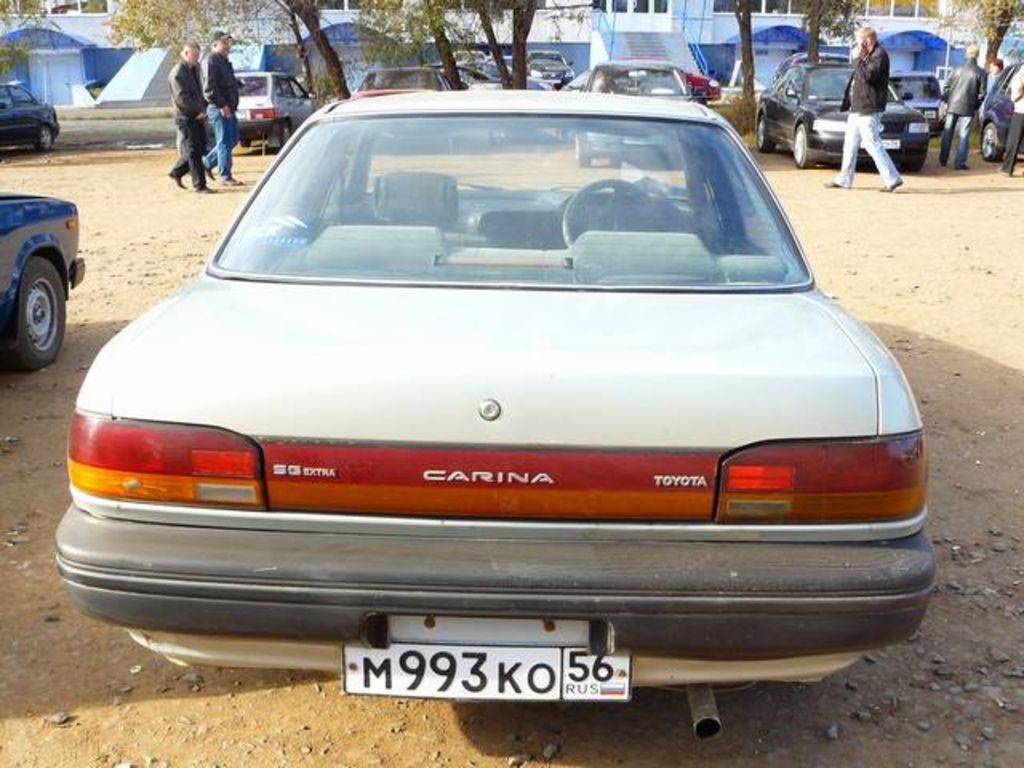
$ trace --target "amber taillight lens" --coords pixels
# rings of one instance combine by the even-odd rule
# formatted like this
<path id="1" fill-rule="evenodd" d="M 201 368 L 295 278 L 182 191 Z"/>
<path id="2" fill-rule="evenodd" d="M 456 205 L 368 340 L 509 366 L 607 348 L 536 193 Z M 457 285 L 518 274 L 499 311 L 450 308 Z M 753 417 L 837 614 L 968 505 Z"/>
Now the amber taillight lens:
<path id="1" fill-rule="evenodd" d="M 882 521 L 910 517 L 924 509 L 926 496 L 927 464 L 923 435 L 917 432 L 890 437 L 828 441 L 799 441 L 763 444 L 740 450 L 724 460 L 721 468 L 716 520 L 721 523 L 832 523 Z"/>
<path id="2" fill-rule="evenodd" d="M 260 449 L 245 437 L 221 429 L 111 418 L 76 411 L 72 421 L 69 438 L 69 475 L 72 486 L 83 492 L 102 497 L 138 501 L 263 508 L 265 503 Z"/>

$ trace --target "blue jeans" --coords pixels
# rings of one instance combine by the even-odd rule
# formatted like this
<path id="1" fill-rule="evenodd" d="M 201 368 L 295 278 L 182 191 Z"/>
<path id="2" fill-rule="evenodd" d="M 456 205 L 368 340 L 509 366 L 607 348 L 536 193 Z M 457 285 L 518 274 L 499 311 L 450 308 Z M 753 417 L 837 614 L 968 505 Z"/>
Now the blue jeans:
<path id="1" fill-rule="evenodd" d="M 238 144 L 239 138 L 238 120 L 234 114 L 229 118 L 224 117 L 217 107 L 210 105 L 207 110 L 209 120 L 214 129 L 215 145 L 207 154 L 203 160 L 207 168 L 219 167 L 221 178 L 228 179 L 232 178 L 232 149 Z"/>
<path id="2" fill-rule="evenodd" d="M 952 144 L 955 129 L 958 141 L 954 164 L 956 168 L 966 167 L 969 149 L 969 138 L 973 120 L 973 116 L 967 115 L 946 114 L 940 148 L 940 163 L 943 167 L 947 164 Z"/>
<path id="3" fill-rule="evenodd" d="M 843 147 L 842 169 L 835 182 L 844 187 L 851 187 L 856 169 L 859 150 L 862 144 L 874 162 L 885 186 L 891 187 L 902 180 L 882 142 L 880 114 L 861 114 L 849 113 Z"/>

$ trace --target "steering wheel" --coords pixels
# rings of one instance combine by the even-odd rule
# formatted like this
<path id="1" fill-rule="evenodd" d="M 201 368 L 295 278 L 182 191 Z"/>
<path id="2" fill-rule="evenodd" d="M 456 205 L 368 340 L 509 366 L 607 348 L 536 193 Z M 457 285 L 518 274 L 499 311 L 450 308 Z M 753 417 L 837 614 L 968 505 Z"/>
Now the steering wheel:
<path id="1" fill-rule="evenodd" d="M 571 246 L 579 236 L 592 227 L 595 217 L 607 228 L 619 222 L 619 209 L 629 202 L 644 203 L 648 197 L 647 193 L 632 183 L 618 179 L 609 178 L 594 182 L 580 189 L 569 200 L 563 213 L 562 224 L 563 237 L 567 247 Z M 601 195 L 609 191 L 611 195 Z"/>

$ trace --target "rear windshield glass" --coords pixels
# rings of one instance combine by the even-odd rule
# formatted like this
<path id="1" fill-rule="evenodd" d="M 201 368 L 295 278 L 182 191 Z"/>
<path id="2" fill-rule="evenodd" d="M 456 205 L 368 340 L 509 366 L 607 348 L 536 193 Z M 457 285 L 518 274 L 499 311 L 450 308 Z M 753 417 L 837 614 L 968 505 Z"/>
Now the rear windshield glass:
<path id="1" fill-rule="evenodd" d="M 939 99 L 941 95 L 941 90 L 937 79 L 929 76 L 902 76 L 891 78 L 891 84 L 900 96 L 916 100 L 921 99 Z"/>
<path id="2" fill-rule="evenodd" d="M 268 78 L 264 76 L 242 76 L 238 78 L 240 96 L 245 97 L 266 96 L 268 92 Z"/>
<path id="3" fill-rule="evenodd" d="M 517 115 L 362 118 L 320 122 L 291 147 L 242 216 L 217 258 L 219 268 L 249 274 L 302 278 L 573 287 L 774 287 L 807 283 L 809 276 L 783 218 L 753 165 L 723 127 L 697 122 Z"/>
<path id="4" fill-rule="evenodd" d="M 592 90 L 596 92 L 626 95 L 667 95 L 680 96 L 685 95 L 685 90 L 680 79 L 673 70 L 664 69 L 638 68 L 636 69 L 604 69 L 596 71 Z"/>
<path id="5" fill-rule="evenodd" d="M 378 70 L 367 74 L 359 90 L 435 90 L 436 82 L 434 73 L 428 70 Z"/>

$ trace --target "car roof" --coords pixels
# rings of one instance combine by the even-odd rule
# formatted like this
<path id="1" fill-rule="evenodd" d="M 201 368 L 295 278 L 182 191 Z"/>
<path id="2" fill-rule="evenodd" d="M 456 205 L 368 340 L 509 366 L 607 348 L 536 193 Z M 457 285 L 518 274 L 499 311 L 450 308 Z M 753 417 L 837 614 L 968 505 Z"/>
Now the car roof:
<path id="1" fill-rule="evenodd" d="M 835 61 L 837 62 L 800 63 L 802 64 L 797 65 L 805 70 L 826 69 L 851 69 L 853 65 L 848 63 Z"/>
<path id="2" fill-rule="evenodd" d="M 714 112 L 696 103 L 670 101 L 654 98 L 573 92 L 507 90 L 493 91 L 474 90 L 466 91 L 403 93 L 376 99 L 339 101 L 325 107 L 312 119 L 321 120 L 344 116 L 373 115 L 413 116 L 431 114 L 459 114 L 480 115 L 518 113 L 612 117 L 643 117 L 655 119 L 684 119 L 707 123 L 726 124 L 725 120 Z"/>
<path id="3" fill-rule="evenodd" d="M 602 63 L 594 66 L 593 69 L 608 68 L 664 68 L 679 69 L 672 61 L 665 59 L 650 59 L 638 58 L 636 59 L 620 59 L 608 61 Z"/>

